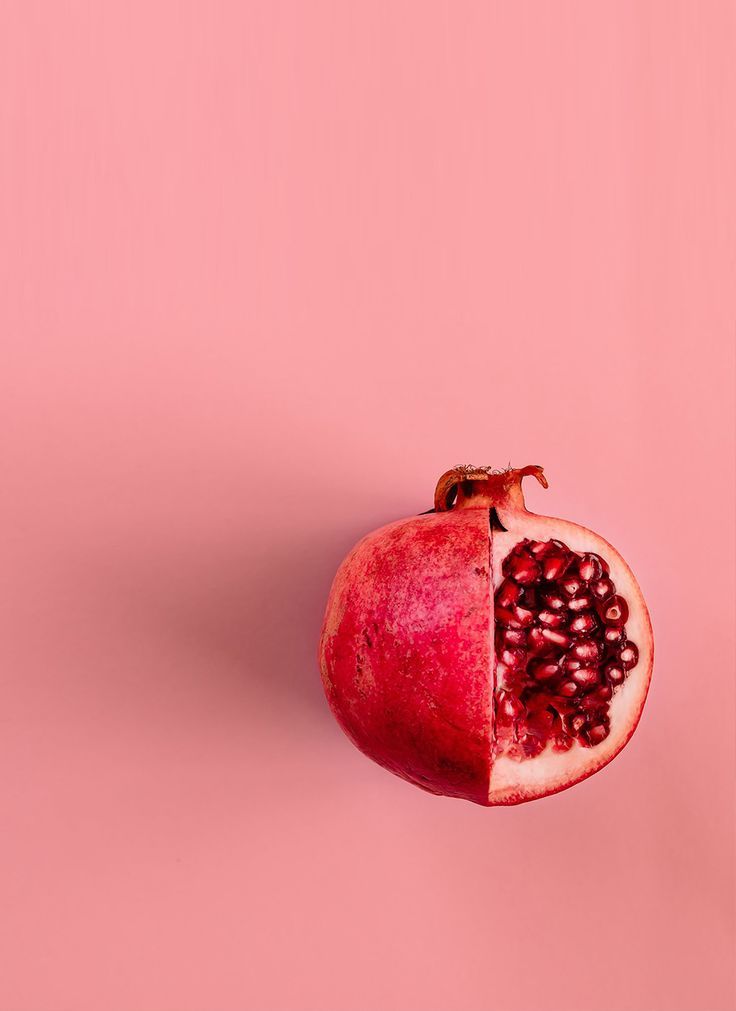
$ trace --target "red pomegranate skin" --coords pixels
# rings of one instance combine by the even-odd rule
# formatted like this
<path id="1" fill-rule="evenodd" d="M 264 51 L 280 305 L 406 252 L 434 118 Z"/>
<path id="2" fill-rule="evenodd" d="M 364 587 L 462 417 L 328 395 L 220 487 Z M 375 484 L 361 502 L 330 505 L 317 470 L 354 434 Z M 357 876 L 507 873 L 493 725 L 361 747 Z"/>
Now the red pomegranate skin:
<path id="1" fill-rule="evenodd" d="M 334 715 L 357 747 L 380 765 L 428 791 L 487 804 L 491 754 L 491 720 L 488 678 L 491 656 L 489 547 L 487 534 L 488 512 L 481 510 L 468 510 L 455 513 L 431 514 L 400 521 L 373 532 L 358 543 L 342 565 L 332 589 L 321 639 L 320 664 L 325 691 Z"/>

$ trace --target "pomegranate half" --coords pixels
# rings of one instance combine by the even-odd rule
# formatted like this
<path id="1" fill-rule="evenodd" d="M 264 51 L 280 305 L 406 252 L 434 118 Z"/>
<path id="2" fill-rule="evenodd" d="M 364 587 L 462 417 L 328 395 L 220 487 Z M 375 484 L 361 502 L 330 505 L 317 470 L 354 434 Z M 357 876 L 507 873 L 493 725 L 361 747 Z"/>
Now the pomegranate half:
<path id="1" fill-rule="evenodd" d="M 320 665 L 326 696 L 339 723 L 360 750 L 390 771 L 432 793 L 464 798 L 483 805 L 515 804 L 561 791 L 598 771 L 624 747 L 638 723 L 650 681 L 653 658 L 652 628 L 642 593 L 624 559 L 600 535 L 573 523 L 526 511 L 520 482 L 529 474 L 548 487 L 541 466 L 496 472 L 488 468 L 456 467 L 439 478 L 433 511 L 388 525 L 362 539 L 342 563 L 330 592 L 320 644 Z"/>

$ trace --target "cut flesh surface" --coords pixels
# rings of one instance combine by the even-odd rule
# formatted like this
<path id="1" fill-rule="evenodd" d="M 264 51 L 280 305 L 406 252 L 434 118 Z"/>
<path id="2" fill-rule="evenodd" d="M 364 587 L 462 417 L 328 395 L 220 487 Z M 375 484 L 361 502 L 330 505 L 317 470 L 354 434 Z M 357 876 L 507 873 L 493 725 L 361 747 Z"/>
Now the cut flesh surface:
<path id="1" fill-rule="evenodd" d="M 647 693 L 652 667 L 652 632 L 644 600 L 631 572 L 616 550 L 595 533 L 577 525 L 525 512 L 490 525 L 494 612 L 494 650 L 492 680 L 494 715 L 489 804 L 512 804 L 557 792 L 596 772 L 620 751 L 636 727 Z"/>

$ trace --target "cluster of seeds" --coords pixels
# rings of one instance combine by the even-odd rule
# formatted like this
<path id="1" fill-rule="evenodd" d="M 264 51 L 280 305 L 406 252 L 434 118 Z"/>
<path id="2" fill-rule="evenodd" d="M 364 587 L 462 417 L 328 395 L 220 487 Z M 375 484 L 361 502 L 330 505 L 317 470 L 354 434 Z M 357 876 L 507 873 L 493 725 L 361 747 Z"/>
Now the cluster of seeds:
<path id="1" fill-rule="evenodd" d="M 630 611 L 624 598 L 616 593 L 606 561 L 595 553 L 578 554 L 556 539 L 544 542 L 526 539 L 515 546 L 502 564 L 504 579 L 495 593 L 496 690 L 495 700 L 497 748 L 503 753 L 521 759 L 539 755 L 549 743 L 555 751 L 567 751 L 575 741 L 588 748 L 603 742 L 610 732 L 609 701 L 638 661 L 638 647 L 626 637 L 625 625 Z"/>

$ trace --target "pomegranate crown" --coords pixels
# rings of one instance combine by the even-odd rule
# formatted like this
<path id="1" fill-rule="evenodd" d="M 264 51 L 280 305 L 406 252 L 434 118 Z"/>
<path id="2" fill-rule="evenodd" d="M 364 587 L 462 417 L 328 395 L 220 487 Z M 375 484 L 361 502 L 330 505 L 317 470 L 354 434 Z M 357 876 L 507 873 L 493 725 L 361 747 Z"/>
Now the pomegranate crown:
<path id="1" fill-rule="evenodd" d="M 522 479 L 527 476 L 533 476 L 545 489 L 549 486 L 541 466 L 531 465 L 518 469 L 513 468 L 497 469 L 489 467 L 477 467 L 467 464 L 457 466 L 447 471 L 440 477 L 435 490 L 434 507 L 437 512 L 447 511 L 453 508 L 487 508 L 505 500 L 515 502 L 523 507 L 523 496 L 521 490 Z"/>

